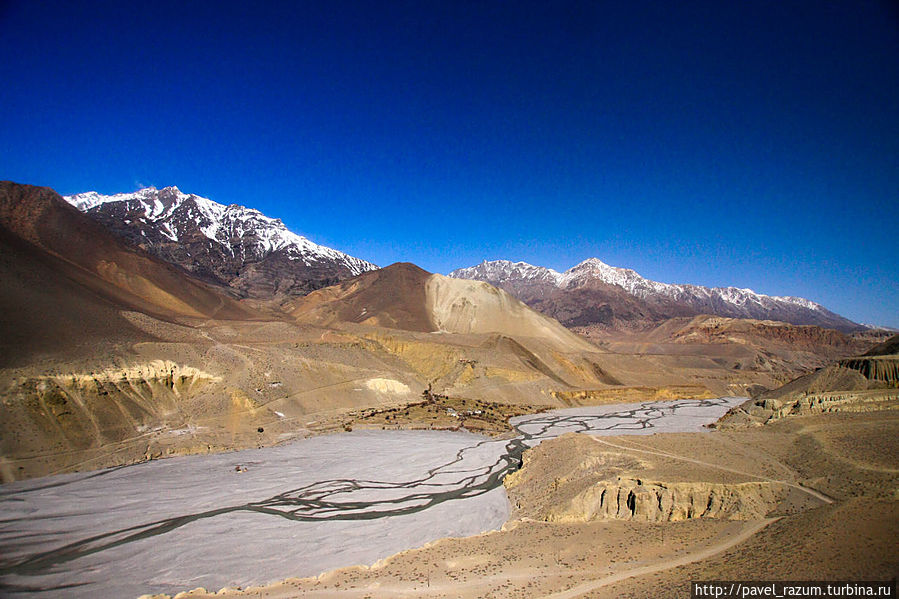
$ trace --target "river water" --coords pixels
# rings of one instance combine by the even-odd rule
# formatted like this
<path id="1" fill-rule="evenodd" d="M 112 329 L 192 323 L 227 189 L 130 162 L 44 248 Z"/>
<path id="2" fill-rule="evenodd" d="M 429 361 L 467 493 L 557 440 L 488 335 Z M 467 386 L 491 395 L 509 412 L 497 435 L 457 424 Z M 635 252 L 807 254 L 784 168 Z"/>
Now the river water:
<path id="1" fill-rule="evenodd" d="M 511 512 L 502 484 L 503 477 L 518 467 L 524 449 L 567 432 L 609 435 L 699 431 L 746 398 L 721 398 L 614 405 L 560 410 L 512 419 L 519 434 L 514 440 L 497 441 L 463 432 L 435 431 L 360 431 L 312 438 L 281 446 L 222 454 L 179 457 L 112 469 L 29 480 L 0 486 L 0 595 L 18 597 L 136 597 L 142 593 L 173 592 L 201 586 L 211 589 L 271 582 L 293 576 L 308 576 L 346 565 L 365 564 L 442 537 L 471 535 L 501 527 Z"/>

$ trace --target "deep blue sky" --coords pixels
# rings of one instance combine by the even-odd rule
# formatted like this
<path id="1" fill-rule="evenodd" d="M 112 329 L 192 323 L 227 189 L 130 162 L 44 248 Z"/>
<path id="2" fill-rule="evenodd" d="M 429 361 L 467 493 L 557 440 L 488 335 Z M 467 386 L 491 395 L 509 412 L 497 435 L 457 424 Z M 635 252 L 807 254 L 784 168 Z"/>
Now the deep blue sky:
<path id="1" fill-rule="evenodd" d="M 53 187 L 64 194 L 90 190 L 110 193 L 170 185 L 223 202 L 254 206 L 309 238 L 383 265 L 404 259 L 437 273 L 495 258 L 521 260 L 562 270 L 592 255 L 660 281 L 748 287 L 768 294 L 805 296 L 855 320 L 899 327 L 899 11 L 892 2 L 761 1 L 655 2 L 339 2 L 0 2 L 0 178 Z"/>

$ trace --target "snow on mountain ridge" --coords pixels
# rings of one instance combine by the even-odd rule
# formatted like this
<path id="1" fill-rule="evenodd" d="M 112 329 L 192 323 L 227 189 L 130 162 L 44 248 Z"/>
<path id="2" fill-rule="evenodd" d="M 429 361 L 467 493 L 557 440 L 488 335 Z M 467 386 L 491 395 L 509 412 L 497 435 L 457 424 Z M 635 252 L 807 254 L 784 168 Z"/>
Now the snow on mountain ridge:
<path id="1" fill-rule="evenodd" d="M 182 192 L 175 186 L 159 189 L 149 187 L 130 193 L 103 195 L 93 191 L 63 197 L 82 212 L 88 212 L 104 204 L 121 203 L 130 211 L 143 212 L 140 218 L 157 225 L 157 230 L 168 239 L 177 242 L 195 225 L 207 238 L 219 244 L 234 257 L 235 250 L 234 239 L 246 240 L 253 259 L 258 260 L 270 254 L 283 250 L 288 259 L 301 261 L 308 267 L 313 262 L 332 261 L 342 263 L 355 275 L 378 268 L 376 265 L 313 242 L 288 230 L 281 220 L 269 217 L 257 210 L 234 204 L 226 206 L 207 198 Z M 237 250 L 244 251 L 244 246 L 240 245 Z"/>
<path id="2" fill-rule="evenodd" d="M 739 308 L 754 304 L 762 308 L 779 303 L 793 304 L 814 311 L 826 310 L 820 304 L 803 298 L 788 296 L 771 296 L 759 293 L 747 288 L 727 287 L 709 287 L 687 284 L 673 284 L 654 281 L 647 279 L 631 269 L 610 266 L 597 258 L 590 258 L 561 273 L 552 269 L 536 266 L 523 262 L 513 262 L 505 260 L 485 261 L 476 266 L 454 270 L 449 276 L 457 278 L 475 278 L 499 283 L 523 279 L 551 283 L 559 289 L 578 287 L 592 279 L 619 286 L 632 295 L 644 299 L 661 296 L 677 301 L 702 300 L 712 301 L 716 299 Z"/>
<path id="3" fill-rule="evenodd" d="M 147 187 L 131 193 L 122 193 L 111 195 L 104 195 L 94 191 L 85 192 L 69 196 L 63 196 L 65 200 L 83 212 L 86 212 L 91 209 L 102 204 L 121 201 L 129 201 L 137 199 L 142 201 L 149 196 L 159 191 L 154 187 Z M 180 193 L 177 187 L 170 187 L 165 189 Z"/>
<path id="4" fill-rule="evenodd" d="M 467 278 L 456 274 L 465 271 L 471 271 L 467 274 L 480 274 L 496 281 L 519 280 L 547 281 L 559 286 L 563 274 L 552 269 L 533 265 L 523 262 L 514 263 L 504 260 L 489 261 L 485 261 L 475 267 L 459 269 L 448 275 L 457 278 Z"/>

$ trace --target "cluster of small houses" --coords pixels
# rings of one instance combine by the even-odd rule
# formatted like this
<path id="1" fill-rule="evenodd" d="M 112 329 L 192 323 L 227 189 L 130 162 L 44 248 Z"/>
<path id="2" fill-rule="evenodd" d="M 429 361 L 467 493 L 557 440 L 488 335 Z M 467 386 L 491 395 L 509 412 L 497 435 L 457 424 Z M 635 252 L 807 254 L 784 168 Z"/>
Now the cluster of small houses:
<path id="1" fill-rule="evenodd" d="M 452 408 L 446 408 L 447 415 L 458 418 L 460 417 L 460 413 L 456 410 Z M 480 409 L 473 410 L 465 410 L 463 415 L 480 415 L 484 412 Z"/>
<path id="2" fill-rule="evenodd" d="M 452 417 L 459 418 L 463 415 L 470 416 L 475 416 L 483 414 L 483 410 L 479 409 L 470 410 L 466 410 L 461 413 L 453 408 L 449 407 L 446 410 L 446 414 Z M 449 396 L 432 393 L 430 383 L 428 388 L 422 392 L 422 397 L 429 403 L 435 403 L 439 400 L 445 400 L 449 399 Z"/>

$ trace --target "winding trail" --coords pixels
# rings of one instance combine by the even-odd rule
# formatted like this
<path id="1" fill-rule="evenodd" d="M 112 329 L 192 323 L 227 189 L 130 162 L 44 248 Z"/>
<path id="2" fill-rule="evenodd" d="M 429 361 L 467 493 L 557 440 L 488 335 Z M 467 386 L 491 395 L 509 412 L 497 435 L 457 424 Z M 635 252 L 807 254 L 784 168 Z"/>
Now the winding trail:
<path id="1" fill-rule="evenodd" d="M 630 578 L 656 573 L 704 560 L 719 554 L 747 540 L 779 518 L 772 518 L 758 521 L 747 523 L 739 533 L 724 541 L 678 557 L 669 558 L 650 564 L 609 575 L 598 579 L 586 581 L 575 586 L 568 590 L 544 596 L 544 599 L 572 599 L 594 590 L 620 582 Z"/>
<path id="2" fill-rule="evenodd" d="M 376 587 L 368 586 L 303 590 L 302 596 L 310 599 L 359 596 L 368 597 L 394 597 L 398 598 L 427 597 L 433 595 L 443 596 L 447 593 L 490 592 L 496 583 L 550 578 L 573 574 L 569 570 L 558 567 L 549 570 L 543 569 L 536 571 L 529 569 L 500 573 L 463 580 L 445 581 L 424 585 L 418 580 L 405 584 L 394 582 L 384 584 L 379 582 Z M 708 559 L 743 543 L 780 518 L 778 517 L 736 524 L 738 530 L 721 541 L 681 555 L 663 558 L 648 564 L 611 573 L 601 577 L 584 581 L 566 590 L 540 596 L 541 599 L 573 599 L 600 588 L 641 576 L 657 573 Z M 266 599 L 290 599 L 298 596 L 296 589 L 272 587 L 264 590 Z"/>

